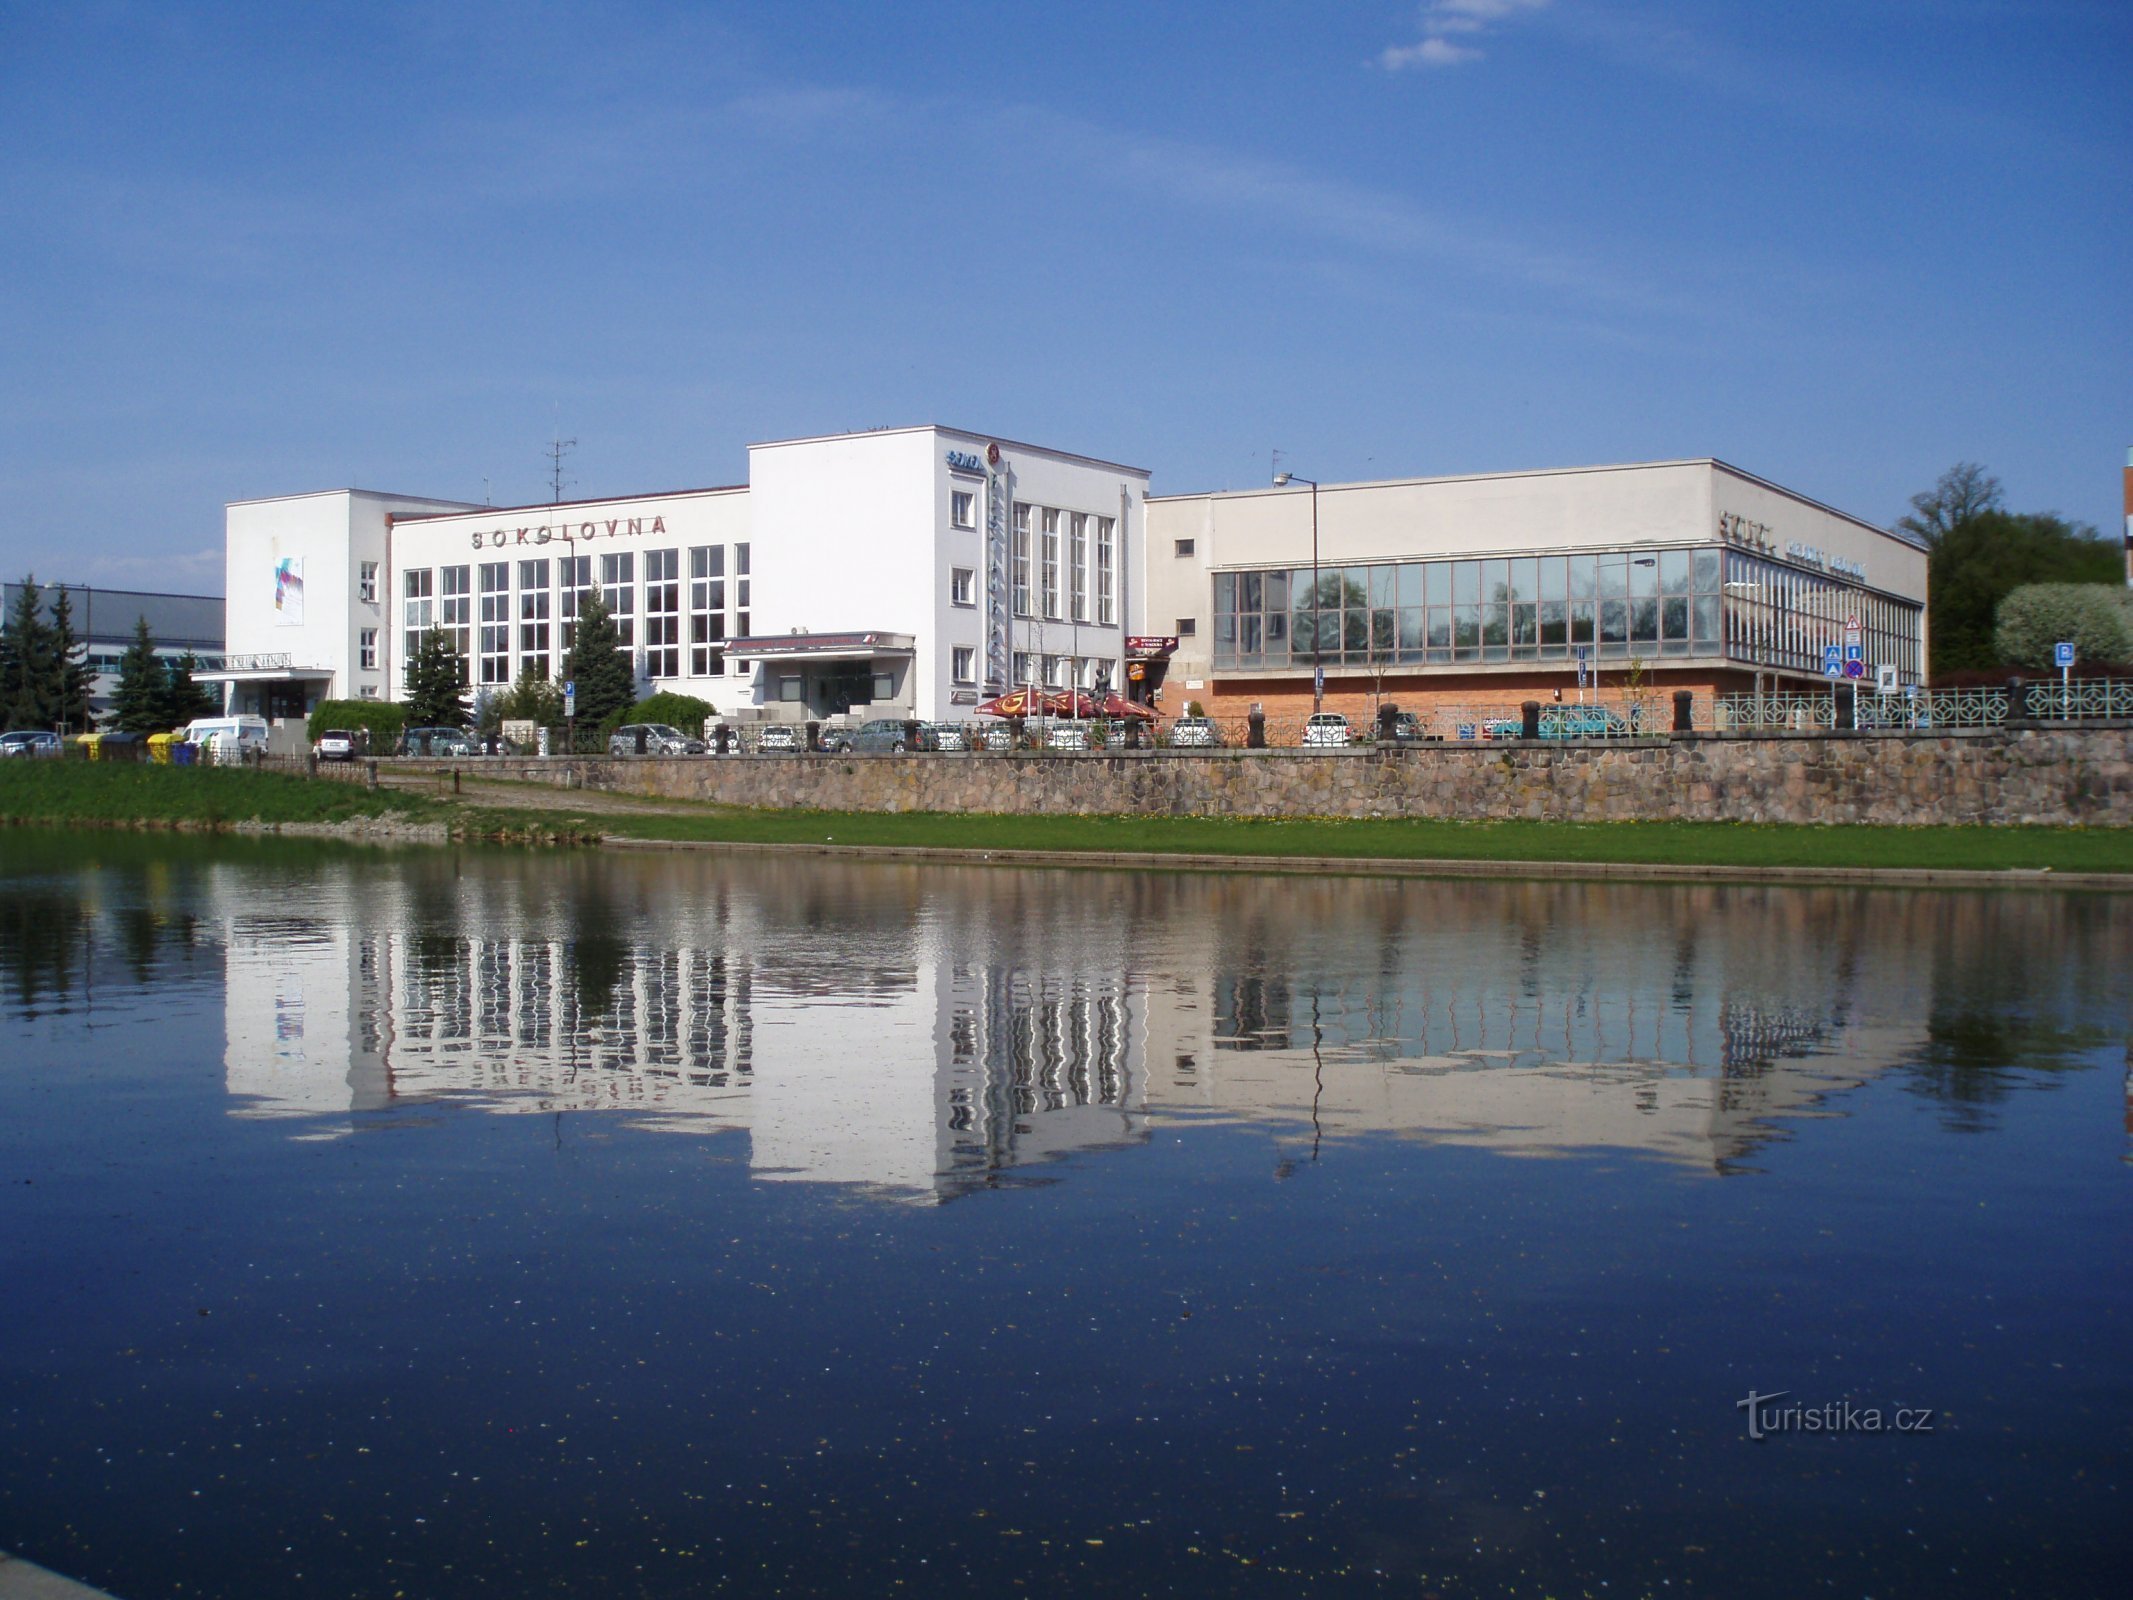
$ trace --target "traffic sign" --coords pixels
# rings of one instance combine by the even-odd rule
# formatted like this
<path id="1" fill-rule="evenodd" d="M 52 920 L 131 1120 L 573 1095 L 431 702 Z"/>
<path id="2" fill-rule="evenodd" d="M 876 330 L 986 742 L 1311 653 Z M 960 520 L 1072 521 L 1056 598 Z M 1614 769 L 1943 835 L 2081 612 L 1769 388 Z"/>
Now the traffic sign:
<path id="1" fill-rule="evenodd" d="M 1825 676 L 1834 679 L 1843 676 L 1844 669 L 1842 646 L 1832 644 L 1824 647 L 1823 671 Z"/>
<path id="2" fill-rule="evenodd" d="M 1314 676 L 1314 692 L 1323 695 L 1325 680 L 1324 670 L 1322 665 L 1315 669 Z"/>
<path id="3" fill-rule="evenodd" d="M 1856 634 L 1862 632 L 1862 625 L 1860 619 L 1857 615 L 1849 615 L 1845 624 L 1845 631 L 1849 634 Z"/>
<path id="4" fill-rule="evenodd" d="M 567 680 L 563 686 L 564 700 L 564 713 L 567 718 L 574 718 L 575 712 L 575 680 Z"/>
<path id="5" fill-rule="evenodd" d="M 1857 658 L 1849 658 L 1844 662 L 1843 673 L 1845 678 L 1853 680 L 1863 679 L 1864 675 L 1864 662 Z"/>
<path id="6" fill-rule="evenodd" d="M 2061 669 L 2067 669 L 2076 663 L 2076 647 L 2073 641 L 2060 641 L 2055 644 L 2055 666 Z"/>

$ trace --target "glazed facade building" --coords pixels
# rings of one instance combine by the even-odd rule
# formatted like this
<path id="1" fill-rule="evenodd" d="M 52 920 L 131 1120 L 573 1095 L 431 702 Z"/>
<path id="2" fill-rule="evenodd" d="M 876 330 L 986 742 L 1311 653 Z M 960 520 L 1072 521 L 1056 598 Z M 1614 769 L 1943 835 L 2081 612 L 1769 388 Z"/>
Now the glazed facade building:
<path id="1" fill-rule="evenodd" d="M 1832 648 L 1870 687 L 1888 666 L 1899 686 L 1926 680 L 1926 552 L 1904 539 L 1714 460 L 1557 471 L 1280 488 L 1150 499 L 1147 631 L 1176 641 L 1162 672 L 1166 710 L 1199 699 L 1213 715 L 1308 712 L 1320 669 L 1325 707 L 1364 719 L 1382 698 L 1416 710 L 1563 699 L 1617 698 L 1627 680 L 1649 695 L 1825 687 Z"/>

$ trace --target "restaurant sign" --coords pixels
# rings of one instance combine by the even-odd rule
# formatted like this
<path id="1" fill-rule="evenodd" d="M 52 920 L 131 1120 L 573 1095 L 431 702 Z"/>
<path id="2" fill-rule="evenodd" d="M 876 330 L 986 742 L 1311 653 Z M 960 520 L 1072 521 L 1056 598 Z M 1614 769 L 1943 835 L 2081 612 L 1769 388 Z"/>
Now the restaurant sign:
<path id="1" fill-rule="evenodd" d="M 1125 641 L 1125 654 L 1128 659 L 1148 660 L 1163 659 L 1174 654 L 1179 644 L 1178 636 L 1128 636 Z"/>

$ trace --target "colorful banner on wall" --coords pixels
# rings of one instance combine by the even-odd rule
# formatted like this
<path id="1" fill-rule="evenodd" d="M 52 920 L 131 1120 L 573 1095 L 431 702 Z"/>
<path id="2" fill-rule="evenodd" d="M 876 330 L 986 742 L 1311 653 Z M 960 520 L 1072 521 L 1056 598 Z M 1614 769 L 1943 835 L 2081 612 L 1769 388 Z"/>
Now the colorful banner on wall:
<path id="1" fill-rule="evenodd" d="M 274 602 L 277 626 L 291 627 L 304 625 L 304 583 L 302 558 L 282 558 L 276 563 Z"/>

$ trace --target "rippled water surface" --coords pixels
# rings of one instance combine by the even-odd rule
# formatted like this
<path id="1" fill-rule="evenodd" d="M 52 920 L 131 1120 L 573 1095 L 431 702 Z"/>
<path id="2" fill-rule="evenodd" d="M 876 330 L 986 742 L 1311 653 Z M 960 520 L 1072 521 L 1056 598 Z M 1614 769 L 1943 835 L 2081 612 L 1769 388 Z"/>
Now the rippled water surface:
<path id="1" fill-rule="evenodd" d="M 1039 872 L 677 855 L 401 853 L 10 834 L 0 850 L 0 1545 L 122 1595 L 1251 1594 L 2122 1594 L 2133 1390 L 2127 1071 L 2133 898 L 2077 895 Z"/>

